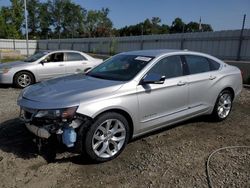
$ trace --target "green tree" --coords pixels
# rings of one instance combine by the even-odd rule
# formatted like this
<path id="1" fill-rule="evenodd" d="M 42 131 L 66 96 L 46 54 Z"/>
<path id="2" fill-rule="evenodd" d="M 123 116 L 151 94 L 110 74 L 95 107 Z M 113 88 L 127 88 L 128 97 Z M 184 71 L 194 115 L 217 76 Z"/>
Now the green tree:
<path id="1" fill-rule="evenodd" d="M 199 23 L 195 22 L 189 22 L 186 26 L 186 31 L 189 32 L 199 32 Z"/>
<path id="2" fill-rule="evenodd" d="M 202 32 L 200 31 L 205 32 L 213 31 L 212 27 L 210 26 L 212 25 L 206 24 L 201 24 L 201 31 L 199 27 L 200 24 L 197 22 L 189 22 L 186 26 L 186 32 Z"/>
<path id="3" fill-rule="evenodd" d="M 0 13 L 0 23 L 1 37 L 4 38 L 14 38 L 18 39 L 22 37 L 21 29 L 24 17 L 23 14 L 24 13 L 22 4 L 20 0 L 11 0 L 11 6 L 9 7 L 2 7 Z"/>
<path id="4" fill-rule="evenodd" d="M 24 12 L 23 1 L 21 0 L 10 0 L 11 4 L 10 9 L 11 17 L 9 19 L 11 20 L 9 28 L 9 32 L 11 32 L 12 33 L 8 33 L 14 38 L 21 38 L 22 34 L 21 30 L 24 19 Z"/>
<path id="5" fill-rule="evenodd" d="M 161 19 L 158 17 L 152 17 L 151 21 L 153 25 L 159 25 L 161 23 Z"/>
<path id="6" fill-rule="evenodd" d="M 207 32 L 213 31 L 213 29 L 211 25 L 209 24 L 201 24 L 202 31 Z"/>
<path id="7" fill-rule="evenodd" d="M 148 19 L 146 19 L 143 23 L 143 27 L 144 33 L 143 31 L 144 35 L 148 35 L 152 34 L 152 25 L 150 20 Z"/>
<path id="8" fill-rule="evenodd" d="M 2 7 L 1 10 L 1 15 L 3 23 L 3 29 L 2 33 L 6 36 L 3 38 L 20 38 L 20 34 L 19 31 L 18 31 L 13 23 L 12 11 L 10 7 Z"/>
<path id="9" fill-rule="evenodd" d="M 160 22 L 161 24 L 161 19 L 158 17 L 153 17 L 151 20 L 152 25 L 151 34 L 161 34 L 161 27 Z"/>
<path id="10" fill-rule="evenodd" d="M 37 34 L 38 36 L 39 22 L 39 16 L 40 12 L 39 5 L 40 5 L 39 0 L 27 0 L 27 4 L 28 18 L 29 37 L 32 38 L 36 38 Z"/>
<path id="11" fill-rule="evenodd" d="M 62 24 L 63 31 L 63 35 L 66 37 L 78 37 L 84 33 L 84 20 L 86 16 L 86 10 L 84 9 L 79 5 L 77 5 L 69 1 L 66 1 L 63 7 L 63 14 L 64 16 Z"/>
<path id="12" fill-rule="evenodd" d="M 54 32 L 58 37 L 59 38 L 64 37 L 68 37 L 83 36 L 84 32 L 84 22 L 86 15 L 86 10 L 79 5 L 78 5 L 74 3 L 70 0 L 54 0 L 52 4 L 52 17 L 53 27 L 55 32 Z"/>
<path id="13" fill-rule="evenodd" d="M 3 12 L 1 7 L 0 12 L 0 38 L 6 38 L 6 31 L 7 29 L 4 16 L 2 12 Z"/>
<path id="14" fill-rule="evenodd" d="M 88 11 L 87 15 L 86 24 L 86 30 L 88 37 L 107 37 L 112 35 L 112 30 L 113 24 L 109 17 L 108 18 L 109 10 L 108 8 L 104 9 L 104 8 L 101 10 L 92 10 Z"/>
<path id="15" fill-rule="evenodd" d="M 169 26 L 164 24 L 161 25 L 161 19 L 158 17 L 153 17 L 151 20 L 147 19 L 143 22 L 139 23 L 135 25 L 126 26 L 118 30 L 119 32 L 119 36 L 128 36 L 143 35 L 141 34 L 145 35 L 160 34 L 164 34 L 169 33 Z"/>
<path id="16" fill-rule="evenodd" d="M 168 25 L 164 24 L 162 24 L 160 28 L 160 33 L 158 34 L 168 34 L 170 31 L 170 27 Z"/>
<path id="17" fill-rule="evenodd" d="M 63 20 L 64 22 L 63 18 L 64 20 L 63 11 L 63 7 L 66 1 L 69 1 L 67 0 L 54 0 L 52 6 L 52 14 L 53 26 L 55 31 L 54 35 L 55 34 L 59 37 L 57 38 L 61 38 L 62 26 Z"/>
<path id="18" fill-rule="evenodd" d="M 53 25 L 52 14 L 52 2 L 50 1 L 48 1 L 44 3 L 40 3 L 39 8 L 39 17 L 38 15 L 39 22 L 40 38 L 47 39 L 48 39 L 52 31 L 51 30 L 51 25 Z"/>
<path id="19" fill-rule="evenodd" d="M 175 18 L 175 19 L 172 23 L 172 24 L 170 28 L 170 33 L 180 33 L 185 32 L 185 23 L 183 22 L 181 18 Z"/>

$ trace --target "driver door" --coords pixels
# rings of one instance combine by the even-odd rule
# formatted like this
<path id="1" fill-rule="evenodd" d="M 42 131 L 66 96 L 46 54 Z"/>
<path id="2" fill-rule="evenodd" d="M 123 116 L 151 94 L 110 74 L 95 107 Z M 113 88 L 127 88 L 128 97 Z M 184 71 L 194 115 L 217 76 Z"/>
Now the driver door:
<path id="1" fill-rule="evenodd" d="M 182 61 L 180 56 L 170 56 L 162 59 L 157 63 L 154 66 L 147 74 L 152 73 L 161 75 L 166 77 L 164 84 L 148 84 L 138 85 L 137 90 L 139 106 L 140 131 L 145 131 L 153 129 L 175 120 L 180 117 L 182 113 L 188 110 L 188 91 L 187 76 L 184 75 L 182 67 Z"/>
<path id="2" fill-rule="evenodd" d="M 61 76 L 65 75 L 66 72 L 65 68 L 64 53 L 60 52 L 56 52 L 58 53 L 53 53 L 49 55 L 39 64 L 39 69 L 38 67 L 37 72 L 39 76 L 40 80 L 44 80 Z"/>

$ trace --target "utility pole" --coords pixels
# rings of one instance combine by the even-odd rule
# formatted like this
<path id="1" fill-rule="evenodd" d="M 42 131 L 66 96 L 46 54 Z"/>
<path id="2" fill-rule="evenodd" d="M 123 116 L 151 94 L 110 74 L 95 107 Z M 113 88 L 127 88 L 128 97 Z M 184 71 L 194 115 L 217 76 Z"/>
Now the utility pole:
<path id="1" fill-rule="evenodd" d="M 243 34 L 245 23 L 246 18 L 246 14 L 244 14 L 243 18 L 242 27 L 239 40 L 239 44 L 238 49 L 237 58 L 238 62 L 240 60 L 241 50 L 242 43 L 243 39 Z"/>
<path id="2" fill-rule="evenodd" d="M 28 26 L 27 15 L 27 11 L 26 0 L 24 0 L 25 14 L 25 23 L 26 37 L 26 43 L 27 57 L 29 56 L 29 51 L 28 36 Z"/>

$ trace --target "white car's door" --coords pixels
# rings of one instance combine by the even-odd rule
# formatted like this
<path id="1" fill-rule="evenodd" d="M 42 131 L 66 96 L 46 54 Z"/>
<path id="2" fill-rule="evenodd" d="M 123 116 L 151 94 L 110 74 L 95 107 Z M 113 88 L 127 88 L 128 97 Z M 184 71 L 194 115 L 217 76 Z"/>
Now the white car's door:
<path id="1" fill-rule="evenodd" d="M 84 72 L 85 69 L 88 68 L 87 65 L 89 63 L 87 59 L 81 54 L 77 52 L 69 52 L 65 53 L 66 55 L 66 64 L 65 62 L 66 68 L 65 66 L 66 70 L 66 74 L 72 74 L 77 73 Z"/>
<path id="2" fill-rule="evenodd" d="M 162 75 L 166 76 L 166 81 L 162 84 L 156 84 L 138 85 L 137 88 L 138 97 L 139 105 L 139 116 L 141 127 L 140 126 L 141 131 L 145 131 L 156 128 L 167 122 L 175 121 L 180 115 L 182 113 L 188 109 L 188 93 L 187 76 L 185 76 L 182 67 L 182 61 L 180 56 L 172 56 L 161 59 L 147 74 L 153 73 Z"/>
<path id="3" fill-rule="evenodd" d="M 186 55 L 185 58 L 186 63 L 188 67 L 189 73 L 188 79 L 189 83 L 189 106 L 190 110 L 196 111 L 200 111 L 208 109 L 212 105 L 211 102 L 213 98 L 214 100 L 214 95 L 216 95 L 216 93 L 214 89 L 216 87 L 216 83 L 218 80 L 218 71 L 214 71 L 219 68 L 220 65 L 217 62 L 217 65 L 210 62 L 210 60 L 205 57 L 194 55 Z"/>
<path id="4" fill-rule="evenodd" d="M 60 52 L 56 53 L 54 53 L 47 56 L 43 61 L 39 63 L 37 70 L 37 74 L 39 78 L 39 80 L 43 80 L 57 77 L 65 75 L 65 66 L 64 57 L 64 53 Z"/>

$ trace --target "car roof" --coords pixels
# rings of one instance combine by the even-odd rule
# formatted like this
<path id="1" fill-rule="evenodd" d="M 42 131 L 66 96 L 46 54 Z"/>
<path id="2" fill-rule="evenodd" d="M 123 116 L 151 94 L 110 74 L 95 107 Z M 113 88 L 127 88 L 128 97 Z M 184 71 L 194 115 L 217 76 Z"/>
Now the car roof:
<path id="1" fill-rule="evenodd" d="M 60 52 L 73 52 L 82 53 L 84 52 L 73 50 L 41 50 L 40 52 L 48 53 L 52 53 L 53 52 L 55 53 Z"/>
<path id="2" fill-rule="evenodd" d="M 130 55 L 134 55 L 149 56 L 157 57 L 165 54 L 177 52 L 182 52 L 182 51 L 184 52 L 185 50 L 169 49 L 158 49 L 154 50 L 146 50 L 132 51 L 121 53 L 123 54 Z"/>
<path id="3" fill-rule="evenodd" d="M 164 55 L 170 54 L 174 54 L 193 55 L 197 55 L 204 56 L 214 59 L 212 58 L 216 58 L 208 54 L 202 53 L 200 52 L 190 51 L 186 49 L 182 50 L 174 49 L 154 49 L 150 50 L 144 50 L 134 51 L 124 52 L 120 54 L 129 55 L 145 56 L 158 57 Z"/>

